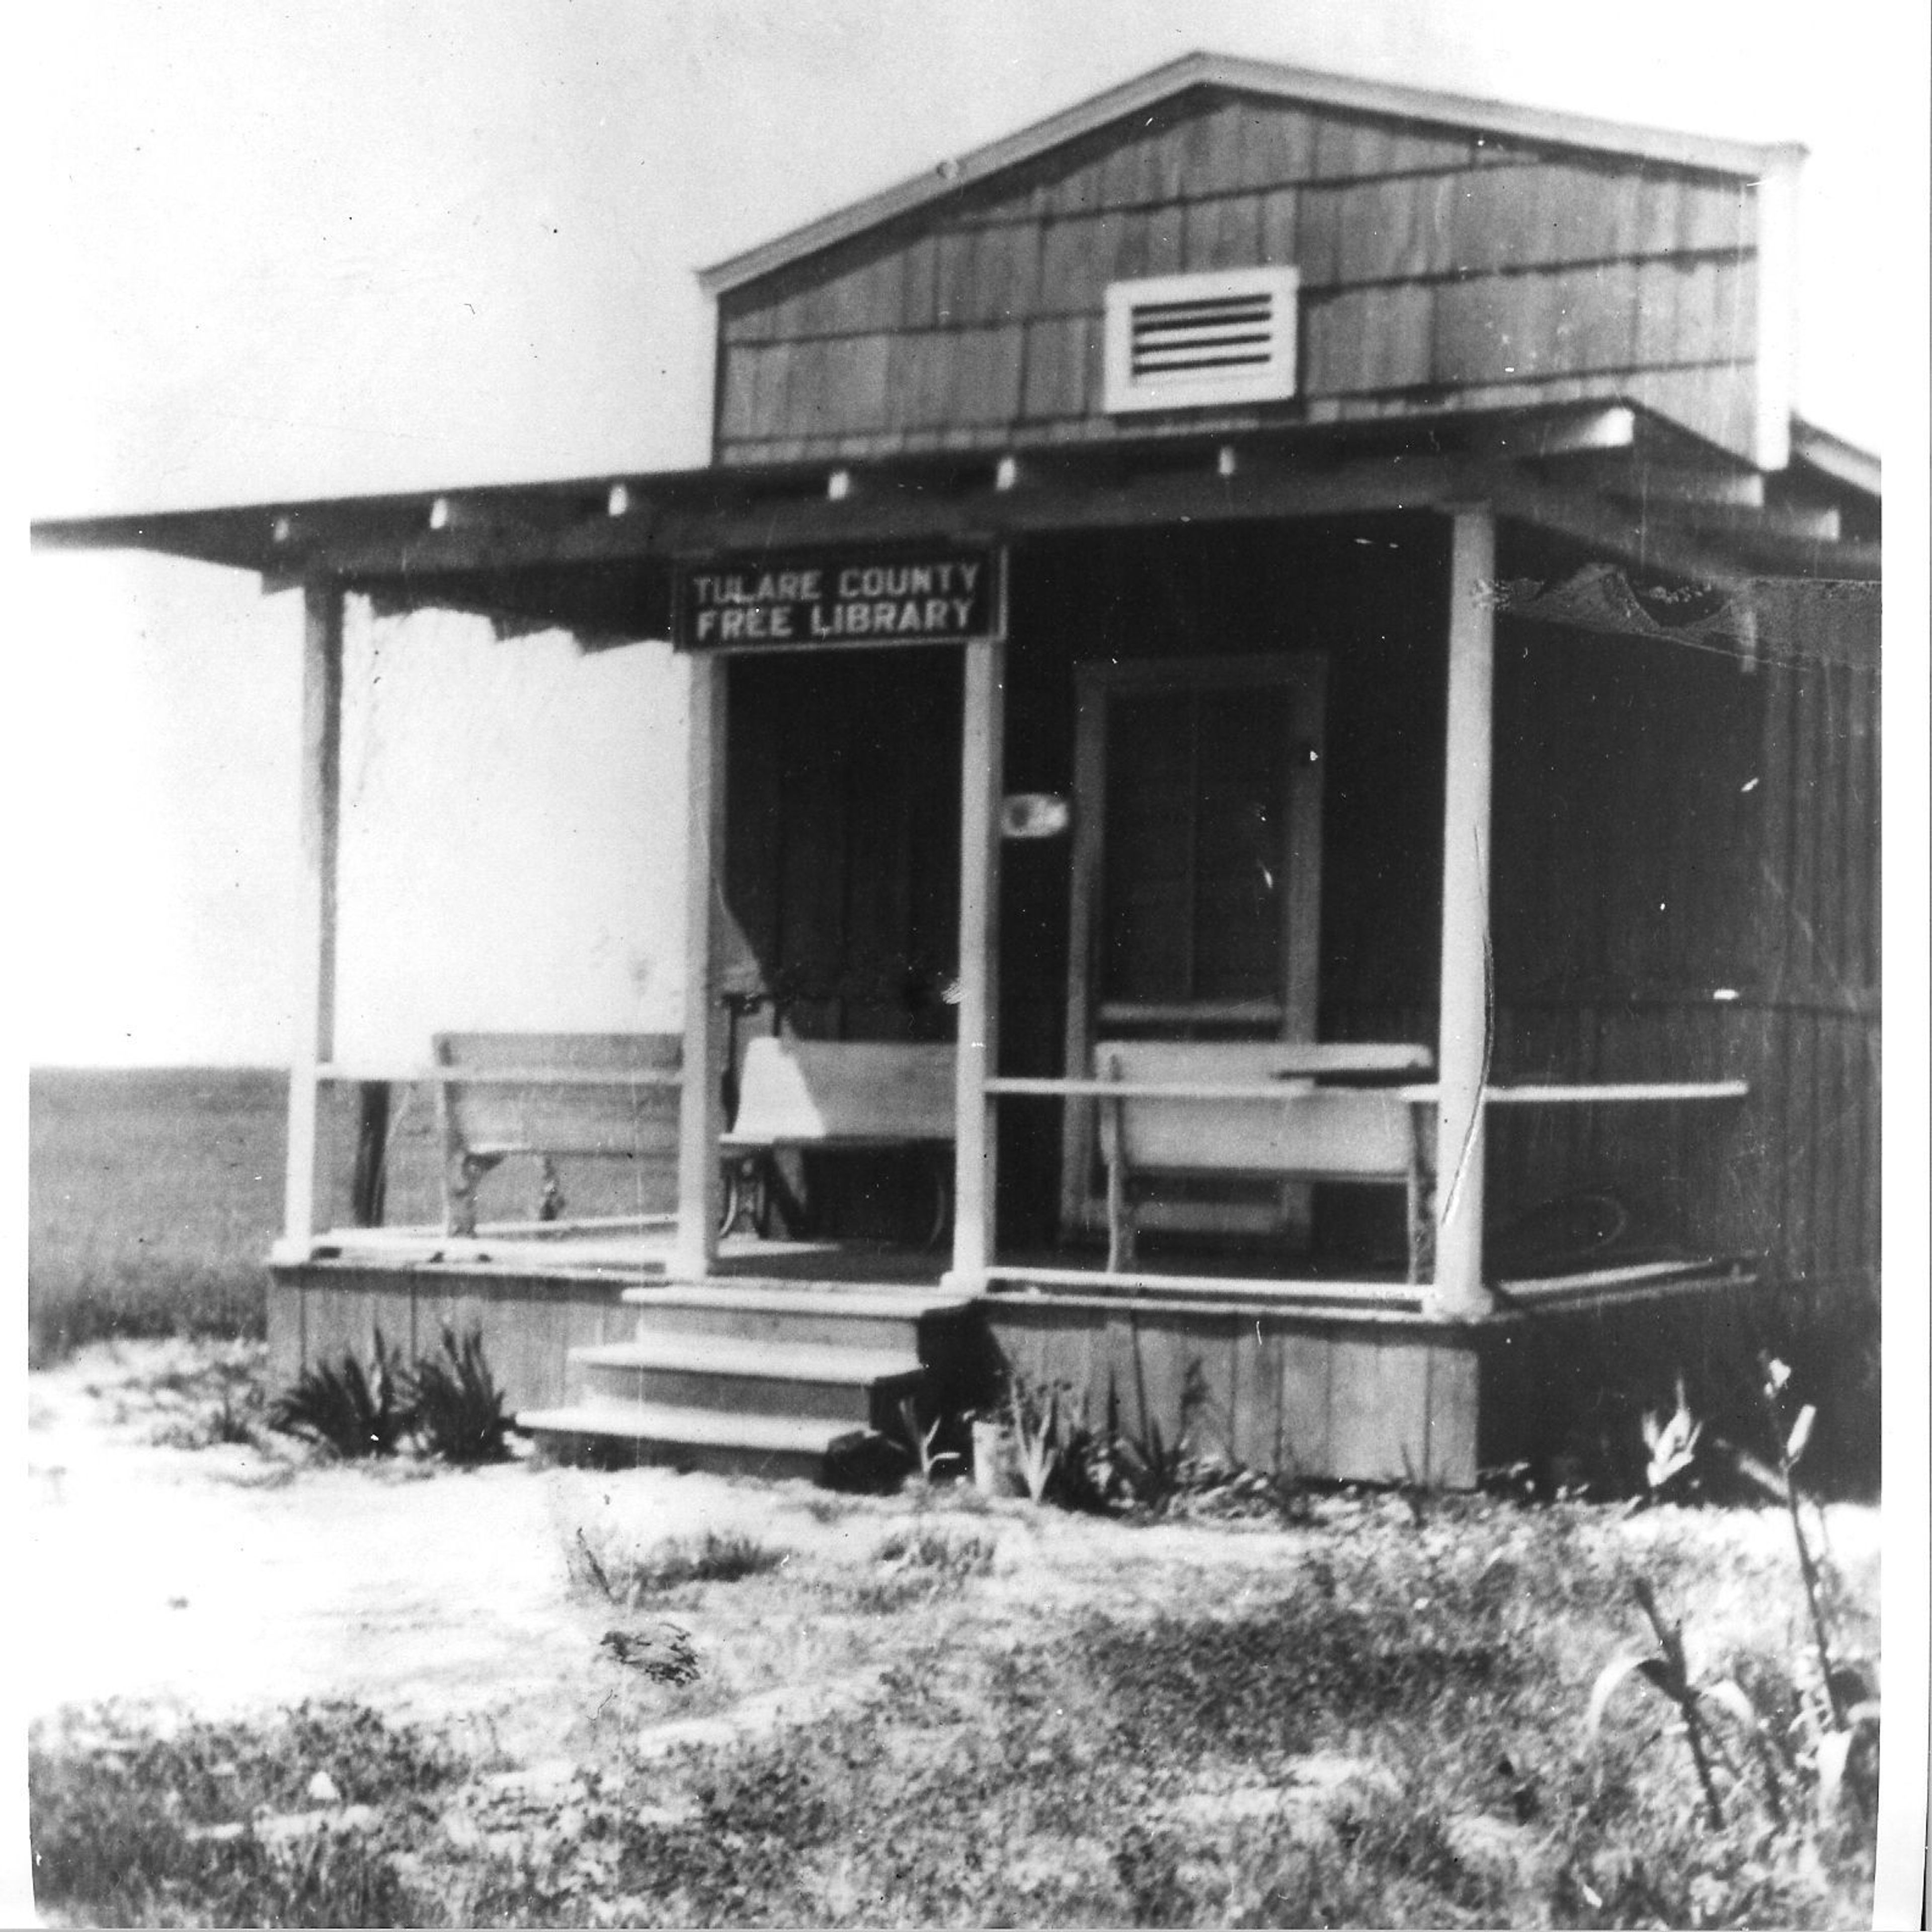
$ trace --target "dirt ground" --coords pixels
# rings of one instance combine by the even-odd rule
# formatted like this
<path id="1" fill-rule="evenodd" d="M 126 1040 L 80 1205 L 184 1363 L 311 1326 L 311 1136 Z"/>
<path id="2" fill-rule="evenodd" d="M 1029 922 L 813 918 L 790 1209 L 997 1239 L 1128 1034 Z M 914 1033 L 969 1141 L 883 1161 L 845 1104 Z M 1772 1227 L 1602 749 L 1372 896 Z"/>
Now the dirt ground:
<path id="1" fill-rule="evenodd" d="M 442 1828 L 449 1843 L 514 1846 L 568 1822 L 569 1794 L 607 1767 L 664 1762 L 685 1744 L 720 1744 L 865 1702 L 934 1655 L 995 1657 L 1090 1612 L 1215 1617 L 1270 1601 L 1326 1552 L 1384 1550 L 1463 1594 L 1490 1576 L 1550 1574 L 1550 1538 L 1564 1522 L 1592 1564 L 1669 1570 L 1693 1604 L 1696 1647 L 1713 1657 L 1766 1637 L 1793 1652 L 1803 1643 L 1786 1524 L 1778 1510 L 1591 1509 L 1545 1513 L 1474 1499 L 1453 1503 L 1386 1494 L 1322 1498 L 1308 1524 L 1086 1517 L 946 1486 L 882 1498 L 836 1496 L 809 1485 L 640 1470 L 605 1474 L 514 1462 L 464 1473 L 416 1462 L 333 1466 L 259 1430 L 251 1442 L 208 1441 L 222 1394 L 250 1388 L 260 1354 L 197 1343 L 99 1344 L 29 1382 L 29 1478 L 20 1633 L 24 1715 L 90 1729 L 84 1713 L 111 1700 L 164 1726 L 170 1716 L 262 1718 L 305 1700 L 347 1700 L 435 1730 L 466 1753 L 474 1772 Z M 740 1534 L 782 1560 L 736 1582 L 682 1585 L 629 1602 L 590 1586 L 581 1552 L 592 1551 L 608 1575 L 708 1532 Z M 622 1663 L 602 1640 L 671 1624 L 697 1661 L 693 1681 L 668 1683 Z M 1875 1599 L 1880 1526 L 1875 1509 L 1832 1509 L 1832 1553 L 1864 1599 Z M 972 1587 L 941 1589 L 895 1565 L 894 1550 L 915 1527 L 968 1562 Z M 1374 1738 L 1360 1737 L 1347 1757 L 1301 1761 L 1292 1780 L 1318 1810 L 1334 1781 L 1379 1775 Z M 1630 1643 L 1631 1627 L 1591 1633 L 1588 1647 Z M 1575 1659 L 1580 1688 L 1603 1659 Z M 1219 1817 L 1234 1800 L 1208 1794 Z"/>
<path id="2" fill-rule="evenodd" d="M 1306 1549 L 1304 1532 L 1258 1523 L 1144 1525 L 1036 1510 L 1026 1503 L 836 1497 L 801 1481 L 765 1482 L 646 1468 L 608 1474 L 512 1463 L 458 1472 L 413 1462 L 328 1466 L 277 1438 L 188 1448 L 179 1440 L 208 1410 L 208 1344 L 100 1344 L 31 1382 L 24 1649 L 29 1717 L 116 1698 L 214 1717 L 268 1709 L 309 1697 L 361 1700 L 398 1718 L 478 1726 L 515 1763 L 586 1752 L 619 1706 L 635 1747 L 634 1678 L 601 1657 L 598 1641 L 620 1609 L 572 1582 L 571 1553 L 584 1540 L 608 1558 L 709 1532 L 739 1532 L 788 1553 L 770 1587 L 706 1596 L 692 1633 L 706 1665 L 702 1694 L 652 1692 L 665 1720 L 712 1718 L 751 1699 L 758 1718 L 874 1673 L 888 1658 L 895 1619 L 831 1614 L 830 1585 L 872 1564 L 882 1538 L 910 1514 L 994 1546 L 989 1574 L 972 1597 L 974 1622 L 1019 1636 L 1049 1607 L 1093 1603 L 1118 1612 L 1286 1577 Z M 1749 1571 L 1777 1557 L 1784 1528 L 1774 1513 L 1704 1519 Z M 1876 1511 L 1834 1511 L 1839 1558 L 1859 1568 L 1876 1557 Z M 1620 1526 L 1634 1548 L 1670 1529 L 1671 1510 Z M 1407 1506 L 1390 1496 L 1364 1507 L 1400 1520 Z"/>
<path id="3" fill-rule="evenodd" d="M 280 1444 L 171 1444 L 208 1401 L 168 1385 L 208 1362 L 206 1346 L 161 1342 L 99 1345 L 31 1382 L 26 1566 L 38 1582 L 25 1609 L 29 1717 L 116 1699 L 202 1715 L 238 1715 L 321 1696 L 362 1700 L 392 1718 L 474 1729 L 513 1764 L 596 1756 L 599 1733 L 620 1723 L 634 1750 L 639 1721 L 709 1733 L 736 1718 L 754 1727 L 860 1688 L 889 1661 L 898 1619 L 824 1614 L 832 1580 L 868 1565 L 880 1541 L 916 1507 L 910 1498 L 835 1497 L 801 1481 L 765 1482 L 648 1469 L 608 1474 L 513 1463 L 460 1472 L 416 1463 L 324 1466 Z M 1018 1498 L 987 1508 L 932 1505 L 925 1520 L 994 1545 L 991 1573 L 973 1596 L 974 1621 L 1023 1633 L 1048 1605 L 1164 1600 L 1178 1568 L 1282 1575 L 1297 1557 L 1297 1533 L 1250 1525 L 1145 1526 L 1041 1512 Z M 689 1624 L 706 1667 L 702 1693 L 667 1694 L 608 1660 L 598 1640 L 622 1615 L 572 1580 L 570 1556 L 580 1535 L 608 1556 L 710 1532 L 739 1532 L 789 1553 L 772 1587 L 712 1594 Z"/>

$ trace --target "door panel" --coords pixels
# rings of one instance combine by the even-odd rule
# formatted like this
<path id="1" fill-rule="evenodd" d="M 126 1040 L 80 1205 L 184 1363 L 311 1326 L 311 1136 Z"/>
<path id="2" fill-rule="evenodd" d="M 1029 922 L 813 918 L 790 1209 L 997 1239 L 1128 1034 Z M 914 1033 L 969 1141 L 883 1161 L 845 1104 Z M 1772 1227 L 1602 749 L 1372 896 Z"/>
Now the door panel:
<path id="1" fill-rule="evenodd" d="M 1066 1068 L 1070 1076 L 1089 1074 L 1094 1037 L 1312 1039 L 1314 1028 L 1318 917 L 1323 660 L 1301 654 L 1078 666 L 1074 856 Z M 1065 1118 L 1061 1217 L 1068 1228 L 1097 1226 L 1093 1106 L 1074 1102 Z M 1306 1190 L 1290 1190 L 1258 1214 L 1214 1202 L 1192 1222 L 1180 1207 L 1178 1226 L 1280 1227 Z"/>

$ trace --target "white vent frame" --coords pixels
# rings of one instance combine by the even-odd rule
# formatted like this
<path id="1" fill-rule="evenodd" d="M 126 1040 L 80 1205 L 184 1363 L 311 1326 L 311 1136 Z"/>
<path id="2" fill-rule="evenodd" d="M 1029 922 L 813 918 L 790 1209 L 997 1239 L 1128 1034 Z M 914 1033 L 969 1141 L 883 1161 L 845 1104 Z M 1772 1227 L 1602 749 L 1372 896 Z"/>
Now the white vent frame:
<path id="1" fill-rule="evenodd" d="M 1111 415 L 1284 400 L 1296 394 L 1300 274 L 1293 266 L 1262 266 L 1130 280 L 1109 284 L 1105 292 L 1104 410 Z M 1208 348 L 1214 308 L 1225 307 L 1227 322 L 1239 324 L 1238 350 L 1258 350 L 1235 363 L 1201 365 L 1183 353 L 1170 368 L 1147 367 L 1145 322 L 1148 311 L 1171 308 L 1184 312 L 1176 318 L 1184 338 L 1189 332 L 1185 310 L 1197 304 L 1208 312 L 1197 318 L 1196 346 Z"/>

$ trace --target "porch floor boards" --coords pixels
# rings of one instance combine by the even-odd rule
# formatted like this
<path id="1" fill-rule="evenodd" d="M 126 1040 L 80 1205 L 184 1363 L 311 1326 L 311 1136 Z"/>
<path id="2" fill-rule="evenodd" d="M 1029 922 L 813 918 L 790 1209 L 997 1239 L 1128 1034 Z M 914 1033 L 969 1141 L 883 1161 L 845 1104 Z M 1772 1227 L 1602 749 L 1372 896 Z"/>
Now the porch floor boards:
<path id="1" fill-rule="evenodd" d="M 1176 1252 L 1132 1274 L 1108 1273 L 1102 1251 L 1072 1249 L 1029 1250 L 996 1262 L 988 1292 L 1083 1298 L 1295 1301 L 1339 1315 L 1376 1306 L 1414 1310 L 1427 1286 L 1406 1281 L 1397 1268 L 1377 1268 L 1336 1258 Z M 672 1234 L 662 1226 L 519 1223 L 482 1227 L 474 1238 L 451 1237 L 433 1228 L 340 1228 L 315 1238 L 314 1260 L 405 1270 L 442 1267 L 482 1274 L 610 1280 L 646 1292 L 674 1282 Z M 902 1289 L 931 1296 L 943 1290 L 951 1258 L 945 1249 L 854 1240 L 786 1240 L 734 1234 L 722 1242 L 710 1280 L 738 1292 L 766 1287 L 778 1292 Z M 1695 1284 L 1742 1282 L 1753 1273 L 1748 1257 L 1709 1255 L 1652 1256 L 1488 1276 L 1502 1315 L 1528 1306 L 1664 1292 Z"/>

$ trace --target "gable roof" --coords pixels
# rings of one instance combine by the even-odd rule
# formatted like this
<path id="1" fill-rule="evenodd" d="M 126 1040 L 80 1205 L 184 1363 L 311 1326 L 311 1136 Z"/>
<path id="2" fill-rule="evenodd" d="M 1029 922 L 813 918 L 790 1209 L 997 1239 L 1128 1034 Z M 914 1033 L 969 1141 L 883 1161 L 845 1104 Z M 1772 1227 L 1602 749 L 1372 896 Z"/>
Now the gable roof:
<path id="1" fill-rule="evenodd" d="M 1193 88 L 1213 87 L 1296 103 L 1452 127 L 1540 146 L 1611 155 L 1750 179 L 1794 168 L 1805 153 L 1797 144 L 1760 145 L 1631 126 L 1623 123 L 1322 73 L 1270 62 L 1198 51 L 700 272 L 700 287 L 714 297 L 931 203 Z"/>

